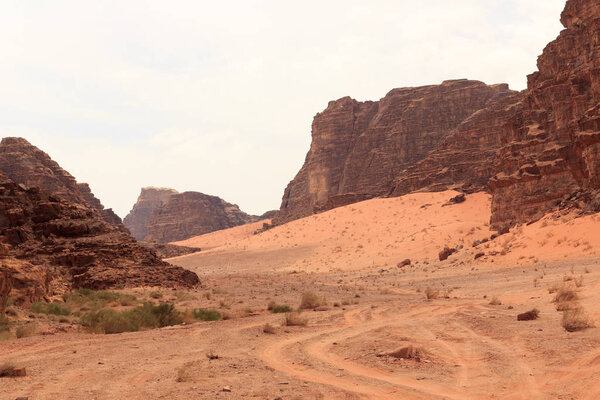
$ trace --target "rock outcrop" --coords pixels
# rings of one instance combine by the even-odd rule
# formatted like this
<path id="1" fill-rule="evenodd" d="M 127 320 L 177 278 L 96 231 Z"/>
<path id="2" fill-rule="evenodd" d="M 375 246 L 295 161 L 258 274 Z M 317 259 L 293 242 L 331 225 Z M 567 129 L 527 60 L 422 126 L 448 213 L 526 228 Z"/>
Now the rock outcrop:
<path id="1" fill-rule="evenodd" d="M 149 224 L 154 211 L 166 204 L 172 195 L 178 194 L 177 190 L 166 188 L 146 187 L 141 189 L 141 192 L 135 204 L 129 214 L 124 218 L 123 222 L 134 237 L 138 240 L 143 240 L 147 237 Z"/>
<path id="2" fill-rule="evenodd" d="M 0 143 L 0 172 L 13 181 L 31 187 L 37 187 L 59 196 L 68 201 L 88 206 L 97 209 L 105 221 L 116 226 L 125 231 L 120 218 L 110 209 L 105 209 L 99 200 L 95 197 L 86 183 L 77 183 L 74 177 L 62 168 L 44 152 L 31 144 L 26 139 L 13 137 L 4 137 Z"/>
<path id="3" fill-rule="evenodd" d="M 197 275 L 191 272 L 164 262 L 153 252 L 141 246 L 129 234 L 106 222 L 98 210 L 76 202 L 72 202 L 45 190 L 16 183 L 0 174 L 0 244 L 3 256 L 0 262 L 2 273 L 8 271 L 13 287 L 22 301 L 35 301 L 44 296 L 63 292 L 71 288 L 103 289 L 120 284 L 127 286 L 161 286 L 174 287 L 178 286 L 193 287 L 199 283 Z"/>
<path id="4" fill-rule="evenodd" d="M 241 211 L 237 205 L 231 204 L 215 196 L 211 196 L 196 192 L 185 192 L 171 195 L 168 202 L 153 212 L 148 227 L 148 234 L 144 240 L 163 243 L 183 240 L 192 237 L 257 221 L 257 217 L 249 215 Z"/>
<path id="5" fill-rule="evenodd" d="M 444 82 L 440 85 L 412 88 L 394 89 L 378 102 L 359 102 L 348 97 L 329 103 L 327 109 L 315 117 L 312 128 L 312 142 L 303 167 L 285 190 L 280 211 L 273 221 L 278 224 L 309 215 L 316 212 L 387 194 L 393 191 L 401 172 L 422 160 L 470 116 L 498 100 L 512 94 L 507 85 L 489 86 L 477 81 L 456 80 Z M 465 131 L 477 129 L 465 126 Z"/>
<path id="6" fill-rule="evenodd" d="M 504 144 L 497 154 L 495 169 L 497 173 L 488 183 L 492 193 L 492 226 L 497 229 L 503 229 L 518 223 L 537 219 L 554 208 L 574 200 L 576 206 L 584 209 L 593 204 L 592 211 L 599 211 L 600 168 L 600 4 L 594 0 L 569 0 L 560 19 L 566 29 L 561 32 L 557 39 L 549 44 L 538 59 L 538 71 L 528 77 L 528 86 L 520 106 L 512 112 L 505 129 Z"/>

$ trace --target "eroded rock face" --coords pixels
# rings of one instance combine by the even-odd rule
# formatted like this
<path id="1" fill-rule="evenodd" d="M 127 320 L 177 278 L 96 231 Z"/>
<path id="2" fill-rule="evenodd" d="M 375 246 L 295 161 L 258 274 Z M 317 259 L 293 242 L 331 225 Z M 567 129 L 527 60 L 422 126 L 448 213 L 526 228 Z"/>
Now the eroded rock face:
<path id="1" fill-rule="evenodd" d="M 457 80 L 445 82 L 441 85 L 412 88 L 395 89 L 378 102 L 359 102 L 348 97 L 329 103 L 327 109 L 315 117 L 312 128 L 312 142 L 303 167 L 285 190 L 279 214 L 274 218 L 274 223 L 278 224 L 309 215 L 316 212 L 387 194 L 394 190 L 395 182 L 402 171 L 422 160 L 463 121 L 498 98 L 511 94 L 507 85 L 489 86 L 477 81 Z M 411 186 L 424 185 L 420 183 Z"/>
<path id="2" fill-rule="evenodd" d="M 79 203 L 68 201 L 47 191 L 18 184 L 0 174 L 0 241 L 5 259 L 0 259 L 1 271 L 10 271 L 14 291 L 20 292 L 22 301 L 34 301 L 47 294 L 59 293 L 72 288 L 104 289 L 120 284 L 127 286 L 142 286 L 193 287 L 199 283 L 197 275 L 191 272 L 164 262 L 153 252 L 141 246 L 129 234 L 106 222 L 98 210 Z M 50 282 L 43 283 L 47 276 Z"/>
<path id="3" fill-rule="evenodd" d="M 82 204 L 97 209 L 105 221 L 116 226 L 125 231 L 120 218 L 110 209 L 106 209 L 91 191 L 88 184 L 82 183 L 77 183 L 74 177 L 62 168 L 44 152 L 31 144 L 23 138 L 5 137 L 0 143 L 0 172 L 13 181 L 29 187 L 37 187 L 59 196 L 71 202 Z"/>
<path id="4" fill-rule="evenodd" d="M 528 77 L 528 87 L 521 104 L 512 114 L 505 128 L 504 146 L 498 152 L 495 169 L 497 173 L 489 184 L 492 194 L 492 226 L 498 230 L 518 223 L 535 220 L 570 198 L 574 198 L 582 202 L 581 207 L 597 198 L 600 187 L 600 44 L 600 3 L 590 0 L 568 0 L 561 19 L 565 27 L 556 40 L 547 46 L 538 60 L 538 71 Z M 585 193 L 574 196 L 578 192 Z"/>
<path id="5" fill-rule="evenodd" d="M 146 187 L 141 189 L 141 192 L 135 204 L 130 212 L 123 221 L 125 225 L 137 240 L 144 240 L 148 234 L 148 226 L 154 211 L 167 203 L 171 196 L 178 193 L 176 190 L 167 188 Z"/>
<path id="6" fill-rule="evenodd" d="M 237 205 L 231 204 L 215 196 L 211 196 L 196 192 L 186 192 L 178 194 L 171 195 L 168 202 L 153 212 L 148 228 L 148 233 L 145 239 L 149 241 L 164 243 L 182 240 L 195 236 L 256 221 L 257 217 L 249 215 L 241 211 Z"/>
<path id="7" fill-rule="evenodd" d="M 440 191 L 452 189 L 468 193 L 485 190 L 489 180 L 494 174 L 494 162 L 497 152 L 504 143 L 504 134 L 505 126 L 513 114 L 513 110 L 519 108 L 524 94 L 513 92 L 502 92 L 490 101 L 490 105 L 485 108 L 474 113 L 464 121 L 449 135 L 441 140 L 434 150 L 425 158 L 401 172 L 394 183 L 392 195 L 399 196 L 415 191 Z"/>

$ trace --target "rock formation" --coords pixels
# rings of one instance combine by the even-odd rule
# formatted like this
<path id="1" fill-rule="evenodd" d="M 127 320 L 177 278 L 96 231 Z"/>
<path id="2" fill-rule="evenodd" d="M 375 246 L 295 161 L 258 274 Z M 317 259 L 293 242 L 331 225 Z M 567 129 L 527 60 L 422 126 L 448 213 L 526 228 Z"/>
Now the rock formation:
<path id="1" fill-rule="evenodd" d="M 312 128 L 312 142 L 303 167 L 286 189 L 279 214 L 273 219 L 276 224 L 303 217 L 316 212 L 390 193 L 401 172 L 422 160 L 463 121 L 485 107 L 512 94 L 507 85 L 489 86 L 477 81 L 457 80 L 444 82 L 440 85 L 412 88 L 394 89 L 378 102 L 359 102 L 348 97 L 329 103 L 327 109 L 315 117 Z M 464 131 L 472 131 L 477 129 L 467 125 Z M 425 183 L 411 185 L 410 190 Z"/>
<path id="2" fill-rule="evenodd" d="M 591 211 L 599 211 L 600 167 L 600 4 L 594 0 L 569 0 L 560 19 L 566 29 L 561 32 L 557 39 L 549 44 L 538 59 L 538 71 L 528 77 L 528 87 L 520 106 L 512 113 L 506 126 L 502 149 L 498 153 L 495 169 L 497 173 L 489 184 L 493 196 L 492 205 L 492 226 L 500 230 L 520 222 L 535 220 L 558 205 L 574 200 L 577 206 L 584 209 L 591 206 Z"/>
<path id="3" fill-rule="evenodd" d="M 135 204 L 129 214 L 124 218 L 123 222 L 135 238 L 140 241 L 145 239 L 148 234 L 148 228 L 153 212 L 167 203 L 172 195 L 178 193 L 176 190 L 167 188 L 146 187 L 141 189 L 141 192 Z"/>
<path id="4" fill-rule="evenodd" d="M 257 217 L 249 215 L 241 211 L 237 205 L 228 203 L 216 196 L 211 196 L 196 192 L 185 192 L 178 194 L 171 195 L 168 202 L 153 212 L 148 227 L 148 233 L 145 240 L 163 243 L 182 240 L 195 236 L 256 221 Z"/>
<path id="5" fill-rule="evenodd" d="M 42 297 L 74 288 L 102 289 L 121 284 L 128 286 L 178 286 L 193 287 L 199 283 L 196 274 L 162 261 L 151 251 L 140 246 L 129 234 L 106 222 L 98 210 L 76 202 L 72 202 L 41 189 L 18 184 L 0 174 L 0 244 L 3 256 L 0 262 L 2 273 L 8 271 L 16 293 L 21 301 L 36 301 Z"/>
<path id="6" fill-rule="evenodd" d="M 88 184 L 82 183 L 77 183 L 74 177 L 62 168 L 45 153 L 22 138 L 4 137 L 0 143 L 0 172 L 13 181 L 31 187 L 37 187 L 59 196 L 66 200 L 95 208 L 100 212 L 105 221 L 116 226 L 125 231 L 120 218 L 110 209 L 106 209 L 91 191 Z"/>
<path id="7" fill-rule="evenodd" d="M 451 81 L 438 86 L 410 89 L 396 89 L 378 103 L 362 103 L 346 98 L 330 103 L 328 109 L 314 118 L 312 144 L 303 167 L 285 191 L 280 212 L 274 223 L 280 223 L 326 209 L 382 195 L 401 195 L 414 191 L 456 189 L 468 192 L 489 188 L 493 196 L 491 225 L 500 232 L 516 224 L 534 220 L 557 207 L 577 207 L 586 212 L 600 212 L 600 4 L 592 0 L 569 0 L 561 17 L 565 30 L 545 48 L 538 60 L 538 71 L 528 77 L 528 89 L 520 93 L 510 92 L 506 86 L 487 86 L 473 81 Z"/>

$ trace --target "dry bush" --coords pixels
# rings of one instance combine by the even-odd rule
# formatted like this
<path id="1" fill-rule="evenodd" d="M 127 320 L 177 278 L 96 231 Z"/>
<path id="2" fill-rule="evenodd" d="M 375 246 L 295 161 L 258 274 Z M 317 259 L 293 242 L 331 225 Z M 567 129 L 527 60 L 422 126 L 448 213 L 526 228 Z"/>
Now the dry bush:
<path id="1" fill-rule="evenodd" d="M 177 373 L 176 380 L 178 382 L 185 382 L 191 380 L 192 376 L 190 369 L 193 364 L 192 362 L 187 362 L 189 363 L 186 363 L 181 367 L 177 369 Z"/>
<path id="2" fill-rule="evenodd" d="M 318 295 L 313 292 L 304 292 L 302 296 L 300 305 L 300 309 L 313 309 L 325 305 L 326 303 L 323 298 L 319 297 Z"/>
<path id="3" fill-rule="evenodd" d="M 559 311 L 563 311 L 569 309 L 573 307 L 573 303 L 575 303 L 579 298 L 577 294 L 574 289 L 564 286 L 559 289 L 554 298 L 553 301 L 556 305 L 556 309 Z"/>
<path id="4" fill-rule="evenodd" d="M 563 314 L 562 323 L 563 328 L 569 332 L 573 332 L 583 330 L 594 326 L 591 322 L 589 318 L 585 313 L 582 307 L 577 307 L 565 310 Z"/>
<path id="5" fill-rule="evenodd" d="M 439 290 L 431 287 L 427 287 L 424 291 L 425 294 L 427 299 L 431 300 L 432 299 L 437 299 L 439 296 Z"/>
<path id="6" fill-rule="evenodd" d="M 266 323 L 263 327 L 263 332 L 269 334 L 276 334 L 276 328 L 270 324 L 268 323 Z"/>
<path id="7" fill-rule="evenodd" d="M 285 315 L 284 325 L 287 326 L 306 326 L 307 324 L 307 319 L 303 317 L 302 317 L 301 313 L 289 313 Z"/>
<path id="8" fill-rule="evenodd" d="M 17 328 L 15 332 L 16 337 L 19 338 L 23 338 L 30 337 L 35 335 L 37 331 L 37 325 L 34 323 L 29 323 L 31 324 L 22 325 Z"/>
<path id="9" fill-rule="evenodd" d="M 490 299 L 489 305 L 492 305 L 497 306 L 502 305 L 501 299 L 500 301 L 495 295 L 491 300 Z"/>
<path id="10" fill-rule="evenodd" d="M 562 286 L 558 284 L 556 284 L 548 288 L 548 290 L 549 294 L 553 294 L 557 292 L 558 292 L 559 288 L 560 290 Z"/>
<path id="11" fill-rule="evenodd" d="M 574 281 L 576 287 L 579 288 L 583 286 L 583 277 L 581 274 L 579 278 L 575 278 Z"/>

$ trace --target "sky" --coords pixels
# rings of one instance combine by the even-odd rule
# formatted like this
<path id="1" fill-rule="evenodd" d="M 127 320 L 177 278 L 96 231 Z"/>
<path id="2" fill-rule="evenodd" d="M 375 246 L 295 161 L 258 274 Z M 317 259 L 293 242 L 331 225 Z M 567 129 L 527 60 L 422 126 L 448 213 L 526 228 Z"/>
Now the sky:
<path id="1" fill-rule="evenodd" d="M 279 207 L 284 189 L 301 167 L 310 145 L 312 118 L 331 101 L 348 95 L 360 101 L 381 99 L 392 88 L 436 84 L 448 79 L 469 78 L 490 83 L 508 83 L 513 90 L 526 88 L 526 75 L 536 71 L 536 58 L 562 28 L 558 20 L 566 0 L 176 0 L 170 1 L 0 0 L 0 137 L 22 136 L 43 150 L 81 182 L 87 182 L 102 203 L 124 217 L 135 202 L 142 186 L 157 186 L 216 195 L 255 215 Z"/>

